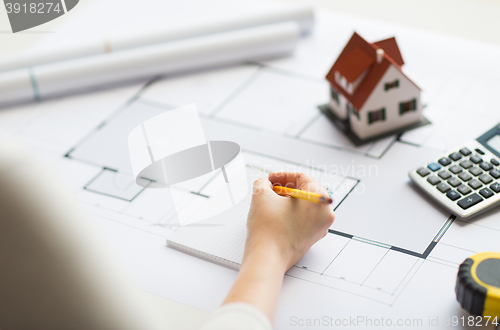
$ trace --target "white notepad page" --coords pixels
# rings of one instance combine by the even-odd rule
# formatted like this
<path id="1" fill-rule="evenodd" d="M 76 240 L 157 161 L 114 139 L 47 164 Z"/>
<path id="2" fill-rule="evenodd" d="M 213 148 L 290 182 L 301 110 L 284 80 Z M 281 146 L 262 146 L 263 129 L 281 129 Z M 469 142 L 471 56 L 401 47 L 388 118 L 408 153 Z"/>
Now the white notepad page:
<path id="1" fill-rule="evenodd" d="M 250 205 L 251 193 L 249 193 L 245 199 L 234 207 L 205 221 L 199 222 L 192 225 L 179 228 L 174 234 L 167 239 L 167 244 L 172 247 L 191 254 L 228 267 L 234 269 L 239 269 L 243 256 L 245 241 L 247 232 L 246 227 L 246 221 L 248 212 Z"/>

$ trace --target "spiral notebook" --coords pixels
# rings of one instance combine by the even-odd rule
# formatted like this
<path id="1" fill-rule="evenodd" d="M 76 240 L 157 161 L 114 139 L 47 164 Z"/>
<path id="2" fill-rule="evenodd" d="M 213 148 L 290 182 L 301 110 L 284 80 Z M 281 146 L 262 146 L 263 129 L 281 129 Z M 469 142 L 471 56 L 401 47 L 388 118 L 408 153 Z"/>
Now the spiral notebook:
<path id="1" fill-rule="evenodd" d="M 167 239 L 167 244 L 171 247 L 190 254 L 222 265 L 230 268 L 239 270 L 243 256 L 245 241 L 247 232 L 246 227 L 246 221 L 250 204 L 251 194 L 248 194 L 246 198 L 234 207 L 220 214 L 203 221 L 181 227 Z"/>

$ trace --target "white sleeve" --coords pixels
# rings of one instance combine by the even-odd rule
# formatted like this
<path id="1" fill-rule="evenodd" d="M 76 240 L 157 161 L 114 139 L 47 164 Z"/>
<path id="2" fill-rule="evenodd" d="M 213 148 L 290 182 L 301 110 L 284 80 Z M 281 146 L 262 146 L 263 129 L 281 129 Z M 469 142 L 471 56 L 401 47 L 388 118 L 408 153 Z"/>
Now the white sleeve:
<path id="1" fill-rule="evenodd" d="M 206 323 L 202 326 L 200 330 L 273 330 L 270 322 L 265 314 L 254 306 L 247 303 L 237 302 L 235 303 L 231 303 L 224 305 L 215 311 L 210 317 Z"/>

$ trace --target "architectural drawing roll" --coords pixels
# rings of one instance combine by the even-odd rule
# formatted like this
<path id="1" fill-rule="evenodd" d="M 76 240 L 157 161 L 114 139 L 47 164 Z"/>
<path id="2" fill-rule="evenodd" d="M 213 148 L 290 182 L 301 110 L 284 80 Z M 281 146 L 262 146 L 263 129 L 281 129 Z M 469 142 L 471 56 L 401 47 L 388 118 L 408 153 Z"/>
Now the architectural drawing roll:
<path id="1" fill-rule="evenodd" d="M 136 48 L 145 46 L 170 42 L 227 32 L 290 21 L 294 21 L 299 25 L 301 34 L 305 35 L 310 33 L 314 25 L 313 8 L 309 6 L 290 6 L 264 13 L 255 13 L 214 22 L 202 22 L 196 25 L 184 26 L 176 28 L 169 27 L 163 30 L 143 31 L 130 35 L 110 35 L 103 40 L 97 40 L 74 47 L 59 48 L 33 54 L 5 58 L 0 61 L 0 72 L 36 66 L 90 56 Z"/>
<path id="2" fill-rule="evenodd" d="M 281 23 L 222 33 L 133 49 L 119 52 L 92 56 L 68 61 L 37 66 L 33 68 L 10 71 L 0 74 L 0 106 L 43 99 L 93 89 L 105 87 L 164 74 L 176 74 L 184 72 L 243 63 L 250 61 L 262 60 L 287 55 L 293 51 L 300 36 L 300 27 L 295 21 Z"/>

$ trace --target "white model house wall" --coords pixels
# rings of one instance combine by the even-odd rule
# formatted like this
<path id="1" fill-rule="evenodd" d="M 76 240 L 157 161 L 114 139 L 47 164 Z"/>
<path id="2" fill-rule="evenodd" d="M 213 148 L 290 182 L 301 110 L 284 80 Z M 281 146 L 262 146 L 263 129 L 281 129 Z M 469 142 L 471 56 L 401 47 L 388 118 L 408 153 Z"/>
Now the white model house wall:
<path id="1" fill-rule="evenodd" d="M 420 99 L 420 89 L 397 69 L 391 65 L 378 83 L 365 103 L 359 112 L 359 118 L 354 112 L 350 112 L 349 115 L 351 130 L 361 139 L 365 139 L 391 131 L 420 121 L 422 117 L 422 105 Z M 381 109 L 385 107 L 385 120 L 379 120 L 369 124 L 369 112 L 376 111 Z M 416 109 L 400 114 L 400 103 L 410 101 L 416 98 Z M 399 86 L 385 90 L 385 84 L 393 82 L 399 80 Z"/>
<path id="2" fill-rule="evenodd" d="M 330 96 L 329 107 L 332 112 L 340 119 L 345 120 L 343 119 L 347 119 L 348 115 L 347 108 L 346 103 L 347 105 L 347 99 L 340 93 L 334 88 L 330 85 Z M 338 94 L 338 101 L 332 98 L 331 91 L 332 90 Z"/>

